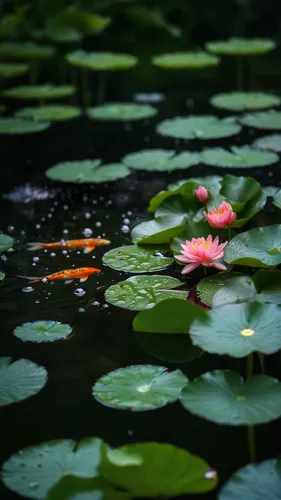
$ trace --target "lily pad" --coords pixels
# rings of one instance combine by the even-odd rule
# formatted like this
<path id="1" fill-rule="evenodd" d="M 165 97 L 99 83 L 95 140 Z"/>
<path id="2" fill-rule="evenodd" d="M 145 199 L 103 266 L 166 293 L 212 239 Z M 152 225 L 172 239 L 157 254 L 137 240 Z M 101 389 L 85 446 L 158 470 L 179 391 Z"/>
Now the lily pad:
<path id="1" fill-rule="evenodd" d="M 42 367 L 26 359 L 21 359 L 11 363 L 12 357 L 0 357 L 0 407 L 16 403 L 37 394 L 45 385 L 48 378 L 47 371 Z"/>
<path id="2" fill-rule="evenodd" d="M 277 152 L 281 152 L 281 134 L 271 134 L 273 135 L 268 135 L 255 140 L 252 146 L 257 148 L 259 149 L 263 149 L 272 151 Z"/>
<path id="3" fill-rule="evenodd" d="M 183 285 L 181 281 L 175 278 L 168 276 L 157 275 L 151 276 L 147 276 L 134 276 L 111 286 L 106 290 L 105 295 L 107 301 L 116 306 L 123 308 L 137 311 L 151 308 L 161 301 L 170 298 L 177 298 L 185 300 L 188 294 L 188 291 L 171 290 Z"/>
<path id="4" fill-rule="evenodd" d="M 173 335 L 159 334 L 155 335 L 154 333 L 146 332 L 136 332 L 135 335 L 136 340 L 145 352 L 162 361 L 172 363 L 182 363 L 189 362 L 201 356 L 203 352 L 201 349 L 193 345 L 189 335 Z"/>
<path id="5" fill-rule="evenodd" d="M 232 37 L 227 40 L 223 41 L 212 41 L 205 44 L 207 50 L 213 53 L 218 54 L 240 56 L 257 55 L 264 54 L 274 49 L 276 45 L 275 41 L 269 39 L 259 38 L 242 38 Z"/>
<path id="6" fill-rule="evenodd" d="M 184 387 L 188 380 L 180 370 L 169 372 L 167 368 L 162 366 L 144 365 L 133 365 L 125 368 L 120 368 L 105 375 L 98 379 L 93 388 L 93 395 L 97 401 L 108 406 L 115 408 L 134 411 L 141 411 L 150 410 L 162 407 L 174 402 L 179 398 L 181 390 Z"/>
<path id="7" fill-rule="evenodd" d="M 196 319 L 200 320 L 204 323 L 208 317 L 206 311 L 191 302 L 178 299 L 167 299 L 157 304 L 152 309 L 148 309 L 137 314 L 133 322 L 133 328 L 135 331 L 144 332 L 170 334 L 189 334 L 191 326 Z"/>
<path id="8" fill-rule="evenodd" d="M 131 273 L 141 273 L 157 271 L 164 269 L 170 265 L 173 261 L 173 258 L 166 257 L 158 251 L 154 249 L 142 247 L 137 245 L 127 245 L 109 251 L 104 254 L 102 260 L 104 264 L 114 269 Z"/>
<path id="9" fill-rule="evenodd" d="M 234 122 L 230 122 L 225 119 L 220 119 L 212 115 L 203 115 L 199 116 L 179 117 L 171 119 L 164 120 L 157 126 L 156 130 L 160 135 L 182 139 L 214 139 L 232 136 L 237 134 L 241 131 L 241 126 Z"/>
<path id="10" fill-rule="evenodd" d="M 0 118 L 0 135 L 5 135 L 5 134 L 9 135 L 24 134 L 34 133 L 43 131 L 50 127 L 51 124 L 48 122 L 42 122 L 38 123 L 33 121 L 17 118 L 12 118 L 9 117 L 5 118 Z"/>
<path id="11" fill-rule="evenodd" d="M 32 42 L 4 42 L 0 44 L 0 57 L 3 58 L 22 60 L 42 59 L 46 59 L 51 58 L 55 55 L 55 51 L 54 47 L 45 45 L 39 45 Z"/>
<path id="12" fill-rule="evenodd" d="M 3 94 L 5 97 L 9 97 L 18 99 L 29 100 L 39 100 L 58 99 L 70 96 L 74 94 L 76 90 L 74 86 L 68 85 L 63 85 L 45 84 L 43 85 L 26 85 L 14 87 L 4 91 Z"/>
<path id="13" fill-rule="evenodd" d="M 236 168 L 247 168 L 262 167 L 270 165 L 279 161 L 279 157 L 276 153 L 268 151 L 261 151 L 248 146 L 231 146 L 229 151 L 223 148 L 215 148 L 205 149 L 201 154 L 201 158 L 203 163 L 209 166 L 238 169 Z"/>
<path id="14" fill-rule="evenodd" d="M 169 243 L 173 238 L 179 234 L 186 224 L 186 217 L 169 215 L 169 216 L 157 217 L 151 220 L 143 222 L 134 227 L 131 234 L 132 239 L 134 243 L 145 244 L 158 244 Z"/>
<path id="15" fill-rule="evenodd" d="M 0 253 L 4 252 L 8 250 L 13 247 L 14 243 L 14 239 L 10 236 L 3 233 L 1 234 L 0 235 Z"/>
<path id="16" fill-rule="evenodd" d="M 0 65 L 0 78 L 12 78 L 23 75 L 23 74 L 27 72 L 29 68 L 27 64 L 13 63 L 9 63 L 1 62 Z"/>
<path id="17" fill-rule="evenodd" d="M 172 150 L 157 149 L 145 150 L 129 154 L 123 157 L 122 162 L 130 168 L 139 170 L 156 171 L 171 171 L 179 169 L 186 169 L 192 166 L 200 163 L 200 157 L 198 153 L 189 152 L 185 152 L 178 154 Z"/>
<path id="18" fill-rule="evenodd" d="M 5 277 L 5 273 L 1 271 L 0 272 L 0 281 L 3 281 Z"/>
<path id="19" fill-rule="evenodd" d="M 269 459 L 262 462 L 254 464 L 249 464 L 235 472 L 221 490 L 218 499 L 221 500 L 239 500 L 243 499 L 252 500 L 276 500 L 280 497 L 281 485 L 281 461 L 276 459 Z"/>
<path id="20" fill-rule="evenodd" d="M 157 194 L 151 199 L 149 204 L 148 211 L 154 213 L 168 198 L 178 196 L 181 198 L 184 203 L 188 204 L 190 209 L 193 209 L 195 213 L 202 205 L 197 199 L 194 194 L 194 190 L 199 186 L 199 184 L 191 180 L 181 184 L 177 189 L 169 189 L 165 191 L 161 191 Z"/>
<path id="21" fill-rule="evenodd" d="M 256 228 L 250 230 L 239 234 L 232 238 L 225 250 L 224 258 L 227 263 L 255 267 L 271 267 L 279 265 L 281 262 L 281 225 L 274 225 Z"/>
<path id="22" fill-rule="evenodd" d="M 77 117 L 81 114 L 81 110 L 79 108 L 69 105 L 46 105 L 48 106 L 36 107 L 30 107 L 21 109 L 16 112 L 16 116 L 20 118 L 26 118 L 31 119 L 35 121 L 55 121 L 68 120 L 73 119 Z"/>
<path id="23" fill-rule="evenodd" d="M 181 399 L 182 406 L 190 412 L 203 418 L 219 424 L 232 425 L 252 425 L 264 423 L 277 419 L 281 414 L 281 384 L 277 379 L 264 375 L 257 375 L 250 377 L 245 383 L 240 374 L 229 370 L 218 370 L 205 373 L 186 385 L 182 392 Z"/>
<path id="24" fill-rule="evenodd" d="M 90 70 L 99 71 L 112 71 L 127 70 L 133 67 L 138 63 L 138 59 L 132 55 L 119 53 L 105 52 L 88 52 L 81 50 L 77 50 L 66 55 L 66 59 L 71 65 Z"/>
<path id="25" fill-rule="evenodd" d="M 273 204 L 280 209 L 281 209 L 281 189 L 274 195 L 273 200 Z"/>
<path id="26" fill-rule="evenodd" d="M 281 271 L 275 270 L 269 270 L 259 269 L 252 277 L 252 279 L 257 291 L 257 300 L 264 302 L 270 302 L 278 304 L 281 304 Z"/>
<path id="27" fill-rule="evenodd" d="M 150 118 L 158 113 L 158 110 L 150 105 L 146 104 L 126 103 L 107 103 L 103 105 L 96 107 L 88 108 L 87 111 L 89 118 L 99 120 L 126 121 L 132 121 Z"/>
<path id="28" fill-rule="evenodd" d="M 121 179 L 129 175 L 130 171 L 127 167 L 120 163 L 116 163 L 101 165 L 101 160 L 80 160 L 82 161 L 65 162 L 59 163 L 47 169 L 45 173 L 47 177 L 53 180 L 64 182 L 73 182 L 78 184 L 87 183 L 104 183 Z"/>
<path id="29" fill-rule="evenodd" d="M 207 304 L 211 306 L 212 304 L 213 296 L 223 287 L 234 277 L 239 275 L 239 273 L 227 272 L 221 272 L 216 274 L 208 276 L 204 278 L 198 283 L 196 288 L 200 295 L 200 300 Z"/>
<path id="30" fill-rule="evenodd" d="M 72 331 L 72 329 L 68 324 L 64 324 L 56 321 L 36 321 L 31 323 L 25 323 L 14 330 L 14 335 L 18 338 L 23 341 L 28 341 L 40 343 L 41 342 L 51 342 L 64 339 L 70 335 Z"/>
<path id="31" fill-rule="evenodd" d="M 263 191 L 267 197 L 272 197 L 272 198 L 276 195 L 279 190 L 279 188 L 274 186 L 264 186 L 263 189 Z"/>
<path id="32" fill-rule="evenodd" d="M 168 190 L 176 190 L 181 187 L 181 186 L 187 182 L 193 182 L 199 185 L 202 185 L 208 189 L 212 189 L 216 195 L 220 190 L 222 177 L 214 175 L 215 176 L 205 176 L 186 179 L 179 180 L 168 185 Z"/>
<path id="33" fill-rule="evenodd" d="M 99 477 L 90 479 L 88 478 L 82 478 L 75 476 L 67 475 L 60 480 L 49 492 L 46 500 L 131 500 L 131 496 L 129 493 L 116 490 L 107 482 Z"/>
<path id="34" fill-rule="evenodd" d="M 83 478 L 93 478 L 97 476 L 100 463 L 101 440 L 97 438 L 84 438 L 78 443 L 72 440 L 57 440 L 49 441 L 31 446 L 23 449 L 10 457 L 2 466 L 2 480 L 7 488 L 25 497 L 32 498 L 45 499 L 51 488 L 67 475 L 77 476 Z"/>
<path id="35" fill-rule="evenodd" d="M 242 124 L 251 127 L 259 129 L 270 130 L 281 130 L 281 111 L 270 110 L 258 113 L 251 113 L 243 115 L 239 120 Z"/>
<path id="36" fill-rule="evenodd" d="M 257 302 L 226 305 L 209 310 L 204 317 L 196 319 L 191 325 L 190 332 L 193 344 L 198 346 L 208 352 L 219 354 L 226 354 L 230 356 L 239 358 L 247 356 L 250 352 L 261 352 L 265 354 L 271 354 L 277 351 L 281 348 L 280 326 L 281 316 L 281 307 L 274 304 L 268 304 Z"/>
<path id="37" fill-rule="evenodd" d="M 260 92 L 232 92 L 226 93 L 217 94 L 211 97 L 210 102 L 214 107 L 235 111 L 242 111 L 249 110 L 264 109 L 279 105 L 280 103 L 280 98 L 274 95 L 264 93 Z"/>
<path id="38" fill-rule="evenodd" d="M 197 456 L 191 454 L 187 451 L 169 444 L 157 443 L 134 443 L 117 448 L 114 452 L 118 451 L 124 457 L 120 464 L 113 462 L 108 451 L 106 458 L 102 461 L 101 472 L 103 477 L 116 486 L 129 491 L 135 497 L 174 497 L 178 495 L 207 492 L 215 488 L 217 483 L 217 473 L 202 459 Z M 126 456 L 128 463 L 131 458 L 131 465 L 124 466 L 123 463 Z M 134 465 L 136 457 L 140 457 L 142 463 Z"/>
<path id="39" fill-rule="evenodd" d="M 159 67 L 166 69 L 188 69 L 203 68 L 211 66 L 216 66 L 220 61 L 220 59 L 205 52 L 201 51 L 202 52 L 177 52 L 164 54 L 157 56 L 152 59 L 152 64 Z"/>

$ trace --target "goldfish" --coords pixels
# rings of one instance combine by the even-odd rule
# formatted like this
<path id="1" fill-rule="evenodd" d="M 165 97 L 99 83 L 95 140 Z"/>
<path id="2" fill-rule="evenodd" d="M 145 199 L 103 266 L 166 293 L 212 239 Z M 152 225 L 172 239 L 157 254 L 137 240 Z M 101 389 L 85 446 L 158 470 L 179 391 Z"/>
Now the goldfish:
<path id="1" fill-rule="evenodd" d="M 31 282 L 53 281 L 64 280 L 67 284 L 72 282 L 75 279 L 80 279 L 80 282 L 85 282 L 89 276 L 94 274 L 98 274 L 102 271 L 98 268 L 86 267 L 81 267 L 83 268 L 68 269 L 57 272 L 46 276 L 40 277 L 35 277 L 17 276 L 19 277 L 28 279 Z"/>
<path id="2" fill-rule="evenodd" d="M 27 249 L 32 251 L 41 249 L 46 248 L 52 248 L 50 249 L 59 248 L 69 248 L 84 249 L 84 253 L 87 254 L 94 250 L 97 246 L 106 245 L 110 244 L 110 241 L 105 239 L 99 238 L 86 238 L 88 239 L 72 240 L 68 240 L 66 241 L 62 240 L 59 242 L 48 243 L 32 242 L 28 243 L 29 248 Z"/>

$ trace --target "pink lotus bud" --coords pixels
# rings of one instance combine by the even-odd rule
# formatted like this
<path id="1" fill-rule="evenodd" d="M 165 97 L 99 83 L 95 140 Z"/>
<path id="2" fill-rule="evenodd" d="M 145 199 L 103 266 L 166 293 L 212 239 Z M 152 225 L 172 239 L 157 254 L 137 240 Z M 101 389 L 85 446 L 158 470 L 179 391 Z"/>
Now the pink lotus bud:
<path id="1" fill-rule="evenodd" d="M 187 240 L 182 246 L 181 255 L 177 255 L 174 257 L 178 260 L 187 264 L 182 270 L 182 274 L 187 274 L 195 269 L 201 265 L 208 267 L 214 267 L 220 270 L 227 270 L 226 266 L 219 261 L 224 255 L 224 249 L 228 242 L 222 243 L 224 244 L 219 244 L 219 239 L 220 238 L 216 237 L 213 242 L 211 234 L 205 241 L 205 237 L 199 238 L 193 238 L 191 241 Z"/>
<path id="2" fill-rule="evenodd" d="M 204 212 L 205 217 L 211 227 L 215 227 L 221 229 L 227 226 L 229 227 L 233 225 L 236 221 L 237 215 L 233 210 L 230 204 L 224 201 L 223 201 L 221 205 L 216 209 L 215 207 L 211 209 L 209 213 L 208 212 Z"/>
<path id="3" fill-rule="evenodd" d="M 198 200 L 202 203 L 206 203 L 209 198 L 209 193 L 207 189 L 202 185 L 200 185 L 195 191 L 194 189 L 194 193 Z"/>

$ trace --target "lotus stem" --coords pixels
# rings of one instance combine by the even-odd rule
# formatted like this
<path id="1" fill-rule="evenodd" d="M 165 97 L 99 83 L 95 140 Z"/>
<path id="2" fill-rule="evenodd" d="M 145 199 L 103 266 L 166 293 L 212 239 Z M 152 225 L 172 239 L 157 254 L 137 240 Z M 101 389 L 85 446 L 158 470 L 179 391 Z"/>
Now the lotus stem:
<path id="1" fill-rule="evenodd" d="M 88 70 L 83 68 L 82 71 L 82 83 L 83 103 L 85 108 L 86 108 L 90 107 L 91 103 L 91 95 L 89 85 L 89 77 Z"/>
<path id="2" fill-rule="evenodd" d="M 78 72 L 76 68 L 72 66 L 70 66 L 70 74 L 71 82 L 73 86 L 77 91 L 78 85 Z M 74 105 L 77 105 L 77 92 L 74 92 L 73 96 L 72 94 L 72 101 Z"/>
<path id="3" fill-rule="evenodd" d="M 29 74 L 30 84 L 33 85 L 37 84 L 38 77 L 40 69 L 40 65 L 39 61 L 34 61 L 30 66 L 30 70 Z"/>
<path id="4" fill-rule="evenodd" d="M 264 363 L 265 361 L 264 354 L 260 352 L 258 352 L 258 355 L 260 363 L 262 374 L 265 374 L 265 368 Z"/>
<path id="5" fill-rule="evenodd" d="M 232 240 L 231 239 L 231 228 L 229 225 L 228 230 L 228 241 Z"/>
<path id="6" fill-rule="evenodd" d="M 59 56 L 58 59 L 59 81 L 60 80 L 61 83 L 65 83 L 66 79 L 67 72 L 66 63 L 64 56 Z"/>
<path id="7" fill-rule="evenodd" d="M 255 462 L 256 460 L 256 452 L 255 433 L 255 429 L 253 425 L 249 425 L 247 429 L 249 457 L 251 462 Z M 253 374 L 254 362 L 254 358 L 253 353 L 248 354 L 247 363 L 247 379 L 249 379 Z"/>
<path id="8" fill-rule="evenodd" d="M 99 76 L 98 89 L 98 103 L 99 105 L 103 104 L 105 100 L 106 86 L 106 74 L 105 72 L 101 72 Z"/>
<path id="9" fill-rule="evenodd" d="M 253 353 L 251 353 L 248 355 L 247 362 L 247 379 L 248 379 L 253 375 L 253 371 L 254 361 Z"/>
<path id="10" fill-rule="evenodd" d="M 249 90 L 252 91 L 255 89 L 256 85 L 256 62 L 253 56 L 249 61 Z"/>
<path id="11" fill-rule="evenodd" d="M 241 91 L 243 88 L 243 69 L 242 58 L 238 56 L 237 59 L 237 89 Z"/>

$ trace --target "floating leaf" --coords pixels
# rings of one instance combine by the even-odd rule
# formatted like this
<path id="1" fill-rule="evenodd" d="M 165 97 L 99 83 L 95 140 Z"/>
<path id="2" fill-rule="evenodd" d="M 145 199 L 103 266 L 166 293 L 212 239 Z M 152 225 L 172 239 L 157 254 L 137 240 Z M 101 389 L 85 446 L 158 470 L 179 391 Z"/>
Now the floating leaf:
<path id="1" fill-rule="evenodd" d="M 209 305 L 212 305 L 213 296 L 223 287 L 234 277 L 239 275 L 239 273 L 225 272 L 221 272 L 216 274 L 204 277 L 197 285 L 196 288 L 200 295 L 200 300 Z"/>
<path id="2" fill-rule="evenodd" d="M 196 319 L 191 325 L 190 333 L 193 343 L 208 352 L 219 354 L 226 354 L 237 358 L 247 356 L 249 353 L 257 351 L 266 354 L 272 354 L 281 348 L 281 339 L 280 335 L 281 307 L 274 304 L 267 304 L 256 302 L 249 303 L 232 304 L 214 308 L 208 311 L 204 317 Z"/>
<path id="3" fill-rule="evenodd" d="M 4 252 L 8 250 L 13 247 L 14 243 L 14 239 L 10 236 L 3 233 L 1 234 L 0 235 L 0 253 Z"/>
<path id="4" fill-rule="evenodd" d="M 18 99 L 31 100 L 36 100 L 59 99 L 65 97 L 70 96 L 74 94 L 76 90 L 74 86 L 68 85 L 63 85 L 45 84 L 43 85 L 26 85 L 14 87 L 4 91 L 3 94 L 4 96 Z"/>
<path id="5" fill-rule="evenodd" d="M 66 55 L 66 59 L 71 65 L 83 68 L 90 70 L 99 71 L 113 71 L 126 70 L 131 68 L 138 63 L 138 59 L 131 55 L 127 54 L 123 54 L 108 52 L 86 52 L 82 50 L 77 50 Z"/>
<path id="6" fill-rule="evenodd" d="M 277 152 L 281 152 L 281 134 L 271 134 L 273 135 L 268 135 L 255 140 L 252 146 L 257 148 L 259 149 L 263 149 L 272 151 Z"/>
<path id="7" fill-rule="evenodd" d="M 12 404 L 28 398 L 36 394 L 45 386 L 48 377 L 47 372 L 42 366 L 39 366 L 31 361 L 25 359 L 21 359 L 11 363 L 11 357 L 0 357 L 0 407 Z"/>
<path id="8" fill-rule="evenodd" d="M 274 197 L 277 193 L 279 190 L 279 188 L 274 186 L 264 186 L 263 189 L 263 191 L 267 197 Z"/>
<path id="9" fill-rule="evenodd" d="M 136 332 L 135 337 L 137 341 L 144 350 L 145 352 L 162 361 L 173 363 L 182 363 L 191 361 L 201 356 L 204 353 L 201 349 L 193 345 L 189 335 L 173 335 L 159 334 L 155 335 L 154 333 L 146 332 Z"/>
<path id="10" fill-rule="evenodd" d="M 255 267 L 269 267 L 276 266 L 281 263 L 281 225 L 274 225 L 256 228 L 250 230 L 239 234 L 233 237 L 225 249 L 224 259 L 227 263 Z"/>
<path id="11" fill-rule="evenodd" d="M 280 101 L 279 97 L 261 92 L 231 92 L 229 93 L 225 93 L 217 94 L 211 97 L 210 102 L 212 105 L 216 107 L 234 111 L 242 111 L 260 109 L 264 109 L 279 105 Z"/>
<path id="12" fill-rule="evenodd" d="M 23 74 L 27 72 L 29 68 L 27 64 L 11 63 L 0 62 L 0 78 L 12 78 L 23 75 Z"/>
<path id="13" fill-rule="evenodd" d="M 223 177 L 214 175 L 215 176 L 205 176 L 199 177 L 180 180 L 172 183 L 168 185 L 168 190 L 176 190 L 182 186 L 184 184 L 188 182 L 193 182 L 197 184 L 199 187 L 199 185 L 203 185 L 208 189 L 212 189 L 212 191 L 216 194 L 220 191 L 222 178 Z"/>
<path id="14" fill-rule="evenodd" d="M 227 137 L 235 135 L 239 133 L 241 129 L 240 125 L 236 123 L 227 121 L 226 119 L 220 119 L 215 116 L 210 115 L 202 116 L 176 117 L 176 118 L 164 120 L 157 126 L 156 130 L 160 135 L 183 139 L 213 139 Z"/>
<path id="15" fill-rule="evenodd" d="M 69 105 L 46 105 L 48 106 L 36 107 L 30 107 L 21 109 L 16 112 L 16 116 L 20 118 L 26 118 L 31 119 L 37 121 L 55 121 L 68 120 L 73 119 L 77 117 L 81 114 L 81 110 L 79 108 Z"/>
<path id="16" fill-rule="evenodd" d="M 143 222 L 134 227 L 131 234 L 132 239 L 134 243 L 145 244 L 159 244 L 168 243 L 183 229 L 186 224 L 185 217 L 179 216 L 165 216 L 163 217 L 158 217 L 149 221 Z"/>
<path id="17" fill-rule="evenodd" d="M 164 269 L 173 262 L 173 259 L 164 256 L 158 251 L 154 249 L 142 247 L 137 245 L 128 245 L 113 249 L 105 253 L 102 259 L 103 263 L 114 269 L 132 273 L 141 273 L 154 271 L 158 271 Z"/>
<path id="18" fill-rule="evenodd" d="M 51 342 L 64 339 L 70 335 L 72 331 L 72 329 L 68 324 L 64 324 L 56 321 L 36 321 L 31 323 L 25 323 L 20 326 L 16 327 L 14 331 L 14 335 L 18 338 L 23 341 L 39 342 Z"/>
<path id="19" fill-rule="evenodd" d="M 161 191 L 155 196 L 151 200 L 148 209 L 149 212 L 154 212 L 162 205 L 165 200 L 170 197 L 174 197 L 178 195 L 182 198 L 182 201 L 190 206 L 190 209 L 194 209 L 195 213 L 202 205 L 197 199 L 194 194 L 194 190 L 199 186 L 199 184 L 190 180 L 181 185 L 175 189 L 169 189 L 165 191 Z"/>
<path id="20" fill-rule="evenodd" d="M 197 318 L 202 320 L 202 323 L 207 318 L 206 311 L 191 302 L 178 299 L 168 299 L 161 302 L 151 309 L 148 309 L 137 314 L 133 322 L 133 328 L 135 331 L 156 333 L 175 334 L 189 334 L 190 329 L 193 322 Z"/>
<path id="21" fill-rule="evenodd" d="M 215 307 L 222 306 L 228 304 L 246 302 L 252 299 L 256 299 L 257 292 L 251 276 L 234 276 L 223 285 L 214 295 L 212 301 L 212 306 Z"/>
<path id="22" fill-rule="evenodd" d="M 202 204 L 201 204 L 194 195 L 191 202 L 182 196 L 178 195 L 179 196 L 172 196 L 163 201 L 160 205 L 155 212 L 155 217 L 159 218 L 160 217 L 179 217 L 179 220 L 200 220 L 204 219 Z"/>
<path id="23" fill-rule="evenodd" d="M 223 41 L 215 41 L 209 42 L 205 44 L 207 50 L 211 52 L 216 54 L 235 55 L 243 56 L 264 54 L 274 49 L 276 45 L 275 41 L 269 39 L 259 38 L 242 38 L 232 37 L 227 40 Z"/>
<path id="24" fill-rule="evenodd" d="M 82 161 L 65 162 L 59 163 L 47 169 L 45 173 L 47 177 L 53 180 L 65 182 L 84 183 L 104 183 L 117 180 L 128 176 L 130 173 L 129 169 L 121 163 L 102 165 L 100 160 L 80 160 Z"/>
<path id="25" fill-rule="evenodd" d="M 155 57 L 151 60 L 153 65 L 166 69 L 188 69 L 203 68 L 211 66 L 216 66 L 221 60 L 217 57 L 201 51 L 202 52 L 179 52 L 163 54 Z"/>
<path id="26" fill-rule="evenodd" d="M 110 24 L 111 20 L 109 17 L 105 17 L 98 14 L 76 9 L 76 8 L 72 6 L 58 12 L 58 14 L 49 21 L 46 29 L 45 30 L 46 35 L 59 42 L 80 40 L 84 36 L 100 33 Z"/>
<path id="27" fill-rule="evenodd" d="M 108 103 L 101 106 L 90 108 L 87 109 L 87 113 L 90 118 L 99 120 L 128 121 L 144 119 L 150 118 L 158 113 L 157 109 L 147 104 L 125 103 Z"/>
<path id="28" fill-rule="evenodd" d="M 174 402 L 178 399 L 182 388 L 184 387 L 188 380 L 180 370 L 169 372 L 167 368 L 162 366 L 144 365 L 134 365 L 124 368 L 120 368 L 105 375 L 98 379 L 93 388 L 93 395 L 97 401 L 110 407 L 127 410 L 136 411 L 150 410 L 162 407 Z"/>
<path id="29" fill-rule="evenodd" d="M 42 122 L 38 123 L 30 120 L 21 119 L 17 118 L 12 118 L 6 117 L 8 118 L 0 118 L 0 136 L 5 134 L 9 135 L 20 134 L 25 134 L 39 132 L 43 131 L 50 127 L 51 124 L 47 122 Z"/>
<path id="30" fill-rule="evenodd" d="M 5 277 L 5 273 L 1 271 L 0 272 L 0 281 L 3 281 Z"/>
<path id="31" fill-rule="evenodd" d="M 126 492 L 117 491 L 107 482 L 98 477 L 92 479 L 82 478 L 75 476 L 67 475 L 60 480 L 49 492 L 46 500 L 131 500 L 131 495 Z"/>
<path id="32" fill-rule="evenodd" d="M 0 44 L 0 58 L 32 60 L 30 59 L 43 59 L 52 58 L 55 54 L 55 50 L 53 47 L 45 45 L 39 45 L 32 42 L 4 42 Z"/>
<path id="33" fill-rule="evenodd" d="M 252 277 L 252 279 L 257 291 L 256 301 L 257 300 L 264 302 L 270 302 L 274 303 L 281 304 L 281 271 L 275 270 L 267 270 L 259 269 Z"/>
<path id="34" fill-rule="evenodd" d="M 274 195 L 273 200 L 273 204 L 277 207 L 281 209 L 281 189 Z"/>
<path id="35" fill-rule="evenodd" d="M 242 116 L 239 120 L 242 124 L 251 127 L 259 129 L 270 130 L 281 130 L 281 111 L 269 110 L 271 111 L 266 111 L 258 113 L 250 113 Z"/>
<path id="36" fill-rule="evenodd" d="M 84 438 L 78 443 L 72 440 L 57 440 L 49 441 L 31 446 L 23 449 L 10 457 L 2 466 L 2 480 L 6 487 L 23 496 L 30 498 L 45 499 L 51 488 L 67 475 L 77 476 L 83 478 L 95 478 L 98 474 L 98 468 L 100 464 L 100 458 L 101 440 L 97 438 Z"/>
<path id="37" fill-rule="evenodd" d="M 188 411 L 203 418 L 219 424 L 234 425 L 251 425 L 265 423 L 277 419 L 281 414 L 281 384 L 277 379 L 264 375 L 257 375 L 250 377 L 245 383 L 240 374 L 229 370 L 218 370 L 205 373 L 186 385 L 182 392 L 181 398 L 181 402 Z"/>
<path id="38" fill-rule="evenodd" d="M 179 280 L 169 276 L 156 275 L 152 276 L 134 276 L 113 285 L 108 288 L 105 293 L 106 300 L 112 304 L 119 307 L 136 311 L 146 309 L 153 307 L 158 303 L 163 300 L 171 298 L 177 298 L 185 300 L 188 294 L 188 291 L 182 291 L 170 290 L 181 286 L 183 283 Z"/>
<path id="39" fill-rule="evenodd" d="M 262 151 L 246 146 L 231 146 L 229 151 L 223 148 L 215 148 L 205 149 L 201 154 L 201 158 L 203 163 L 209 166 L 238 169 L 236 168 L 246 168 L 261 167 L 273 164 L 280 160 L 276 153 L 267 151 Z"/>
<path id="40" fill-rule="evenodd" d="M 221 490 L 218 499 L 221 500 L 239 500 L 243 499 L 252 500 L 276 500 L 279 498 L 281 489 L 281 460 L 269 459 L 262 462 L 253 464 L 249 464 L 235 472 Z"/>
<path id="41" fill-rule="evenodd" d="M 215 488 L 217 483 L 217 473 L 202 459 L 191 454 L 187 451 L 169 444 L 157 443 L 134 443 L 116 449 L 124 456 L 128 458 L 129 465 L 125 466 L 121 463 L 114 463 L 110 458 L 109 451 L 102 462 L 101 471 L 103 477 L 116 486 L 129 491 L 135 497 L 174 497 L 178 495 L 207 492 Z M 143 463 L 136 465 L 130 464 L 129 458 L 140 457 Z"/>
<path id="42" fill-rule="evenodd" d="M 192 166 L 200 163 L 200 158 L 199 154 L 191 152 L 185 152 L 178 154 L 172 150 L 157 149 L 145 150 L 129 154 L 123 157 L 122 162 L 127 166 L 132 169 L 152 171 L 171 171 L 179 169 L 186 169 Z"/>

